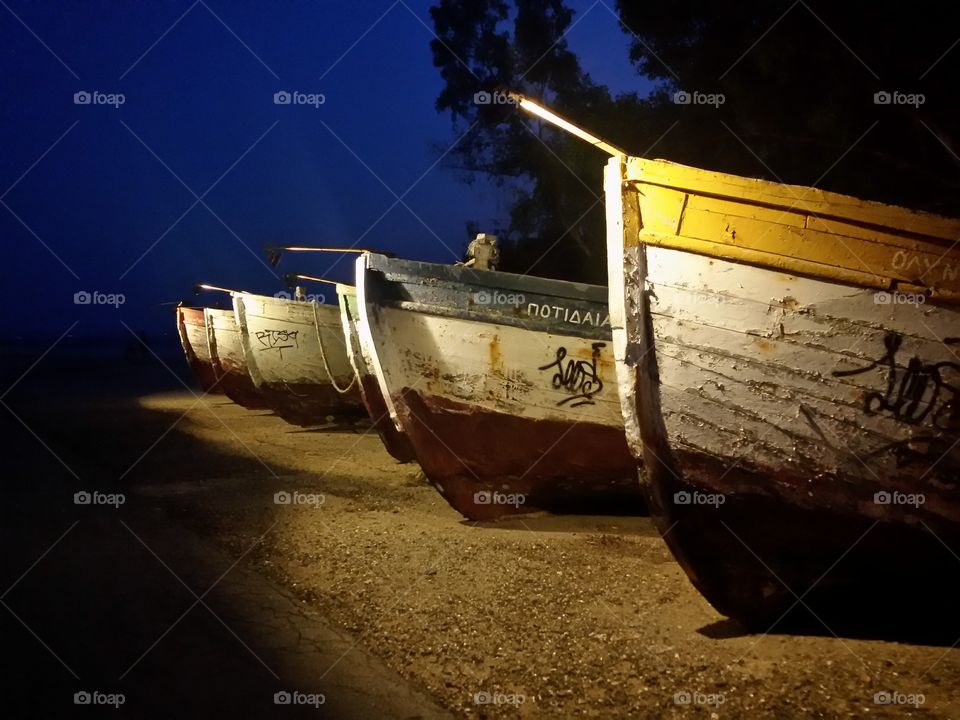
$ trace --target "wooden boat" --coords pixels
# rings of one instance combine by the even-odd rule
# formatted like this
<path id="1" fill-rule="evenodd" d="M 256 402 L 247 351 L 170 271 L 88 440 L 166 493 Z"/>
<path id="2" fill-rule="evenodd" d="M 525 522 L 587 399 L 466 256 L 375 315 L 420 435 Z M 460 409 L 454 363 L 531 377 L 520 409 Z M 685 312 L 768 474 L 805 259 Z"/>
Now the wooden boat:
<path id="1" fill-rule="evenodd" d="M 187 362 L 200 388 L 206 393 L 222 393 L 223 389 L 217 383 L 218 378 L 212 364 L 204 310 L 203 308 L 193 308 L 180 305 L 176 307 L 176 315 L 178 332 Z"/>
<path id="2" fill-rule="evenodd" d="M 236 292 L 233 299 L 237 323 L 250 377 L 270 408 L 290 423 L 305 426 L 326 423 L 330 416 L 354 415 L 364 412 L 355 376 L 348 360 L 339 310 L 337 306 Z"/>
<path id="3" fill-rule="evenodd" d="M 956 626 L 960 592 L 955 581 L 960 538 L 960 221 L 808 188 L 760 181 L 659 161 L 614 156 L 605 175 L 611 318 L 627 437 L 646 469 L 640 480 L 656 524 L 693 583 L 720 612 L 764 631 L 784 617 L 826 626 L 893 624 Z"/>
<path id="4" fill-rule="evenodd" d="M 258 409 L 267 407 L 266 402 L 251 380 L 244 354 L 234 311 L 205 307 L 204 312 L 212 367 L 217 379 L 217 384 L 230 399 L 247 409 Z"/>
<path id="5" fill-rule="evenodd" d="M 428 479 L 454 508 L 470 519 L 479 520 L 540 509 L 581 512 L 613 505 L 626 512 L 642 511 L 633 462 L 626 445 L 615 385 L 604 288 L 466 267 L 406 261 L 368 253 L 357 260 L 357 295 L 360 332 L 369 332 L 370 362 L 395 423 L 405 432 Z"/>
<path id="6" fill-rule="evenodd" d="M 416 458 L 413 448 L 404 432 L 395 425 L 375 375 L 371 369 L 372 362 L 370 349 L 364 340 L 369 337 L 369 332 L 364 332 L 362 338 L 358 330 L 359 320 L 355 287 L 338 283 L 336 287 L 339 300 L 341 319 L 344 335 L 347 339 L 347 356 L 358 380 L 363 403 L 387 451 L 400 462 L 412 462 Z"/>

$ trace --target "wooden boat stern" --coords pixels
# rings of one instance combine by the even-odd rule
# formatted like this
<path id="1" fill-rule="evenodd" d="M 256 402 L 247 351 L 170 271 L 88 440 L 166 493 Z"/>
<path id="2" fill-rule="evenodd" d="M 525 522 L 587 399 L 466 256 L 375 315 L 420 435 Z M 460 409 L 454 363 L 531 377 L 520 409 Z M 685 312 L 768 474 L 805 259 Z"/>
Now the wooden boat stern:
<path id="1" fill-rule="evenodd" d="M 542 510 L 587 512 L 593 510 L 644 512 L 635 478 L 635 465 L 626 446 L 618 401 L 614 386 L 604 288 L 463 267 L 389 259 L 370 254 L 358 270 L 357 295 L 374 350 L 376 373 L 400 426 L 406 433 L 429 480 L 455 509 L 472 520 Z"/>
<path id="2" fill-rule="evenodd" d="M 203 308 L 193 308 L 180 305 L 176 309 L 176 315 L 178 332 L 185 355 L 186 360 L 198 385 L 204 393 L 224 393 L 217 381 L 218 377 L 212 364 Z"/>
<path id="3" fill-rule="evenodd" d="M 857 615 L 854 607 L 915 607 L 937 576 L 944 548 L 960 542 L 960 307 L 960 222 L 807 188 L 782 185 L 639 158 L 613 158 L 605 170 L 611 320 L 623 412 L 632 452 L 646 464 L 641 482 L 658 529 L 695 585 L 722 612 L 759 627 L 778 621 L 806 592 L 817 615 L 839 622 Z M 883 578 L 894 566 L 904 583 L 894 593 Z M 846 550 L 843 566 L 831 567 Z"/>

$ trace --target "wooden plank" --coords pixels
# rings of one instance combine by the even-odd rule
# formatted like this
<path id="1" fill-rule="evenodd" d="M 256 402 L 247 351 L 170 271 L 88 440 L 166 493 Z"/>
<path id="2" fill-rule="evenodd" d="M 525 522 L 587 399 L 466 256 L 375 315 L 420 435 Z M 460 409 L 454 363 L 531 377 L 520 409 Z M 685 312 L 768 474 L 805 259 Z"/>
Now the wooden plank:
<path id="1" fill-rule="evenodd" d="M 791 259 L 829 257 L 828 266 L 846 269 L 860 274 L 885 278 L 887 288 L 891 282 L 907 282 L 917 285 L 929 284 L 943 290 L 947 289 L 960 293 L 960 279 L 948 259 L 944 259 L 942 251 L 934 253 L 923 250 L 907 250 L 857 238 L 846 237 L 810 228 L 795 227 L 778 222 L 782 218 L 774 217 L 776 211 L 767 210 L 765 219 L 740 218 L 710 211 L 702 211 L 687 207 L 678 235 L 697 240 L 710 241 L 720 237 L 728 245 L 756 251 L 760 257 L 765 254 Z"/>
<path id="2" fill-rule="evenodd" d="M 622 426 L 611 343 L 599 341 L 595 360 L 593 340 L 576 337 L 534 332 L 520 328 L 484 323 L 473 320 L 385 307 L 379 309 L 378 332 L 372 334 L 387 390 L 393 396 L 405 388 L 415 388 L 435 396 L 465 403 L 482 410 L 512 414 L 528 418 L 594 423 L 616 427 Z M 591 385 L 595 391 L 587 402 L 572 400 L 575 394 L 566 384 L 554 382 L 559 372 L 563 376 L 570 364 L 582 363 L 600 381 Z M 557 366 L 558 350 L 563 348 L 563 357 Z"/>
<path id="3" fill-rule="evenodd" d="M 242 319 L 240 326 L 244 353 L 255 383 L 300 383 L 327 384 L 331 381 L 320 356 L 320 342 L 329 366 L 340 385 L 347 385 L 354 376 L 347 355 L 346 346 L 338 307 L 246 294 L 236 294 L 234 300 L 237 317 Z"/>
<path id="4" fill-rule="evenodd" d="M 626 160 L 626 180 L 672 188 L 693 194 L 718 197 L 746 203 L 793 209 L 800 212 L 908 233 L 928 236 L 930 241 L 937 240 L 945 241 L 944 248 L 960 237 L 960 219 L 948 218 L 803 186 L 791 185 L 744 177 L 686 166 L 661 160 L 649 160 L 631 157 Z"/>
<path id="5" fill-rule="evenodd" d="M 648 248 L 647 282 L 651 288 L 651 314 L 661 386 L 660 399 L 670 443 L 692 444 L 732 464 L 742 457 L 751 465 L 796 472 L 798 461 L 809 474 L 842 472 L 872 482 L 890 480 L 912 472 L 895 459 L 895 452 L 906 453 L 913 468 L 924 468 L 938 459 L 923 438 L 958 438 L 952 409 L 960 399 L 960 348 L 913 336 L 918 310 L 891 315 L 884 305 L 870 305 L 867 291 L 855 291 L 844 297 L 836 284 L 803 279 L 806 300 L 821 295 L 833 316 L 812 324 L 804 318 L 803 308 L 777 308 L 755 299 L 776 297 L 791 277 L 768 270 L 694 256 L 677 250 Z M 704 303 L 694 269 L 708 262 L 713 277 L 721 279 L 725 292 Z M 940 325 L 960 329 L 960 309 L 937 308 Z M 844 314 L 871 315 L 873 322 L 849 323 Z M 738 440 L 713 432 L 714 426 L 735 429 Z M 822 451 L 808 457 L 801 443 Z"/>
<path id="6" fill-rule="evenodd" d="M 646 245 L 671 249 L 683 250 L 720 259 L 759 265 L 786 273 L 818 277 L 862 287 L 890 290 L 892 281 L 889 277 L 823 263 L 808 259 L 785 256 L 773 253 L 758 252 L 751 248 L 745 248 L 719 241 L 710 241 L 657 233 L 641 232 L 632 238 L 628 237 L 629 247 L 642 247 Z M 937 296 L 946 301 L 960 300 L 960 291 L 938 291 Z"/>
<path id="7" fill-rule="evenodd" d="M 727 263 L 721 265 L 708 256 L 687 253 L 682 256 L 682 273 L 674 273 L 672 280 L 665 280 L 678 257 L 674 254 L 649 247 L 646 257 L 650 274 L 658 278 L 658 287 L 689 288 L 697 293 L 699 302 L 716 304 L 734 300 L 726 309 L 731 320 L 741 316 L 738 304 L 754 304 L 758 306 L 757 312 L 769 318 L 766 326 L 772 333 L 776 329 L 775 320 L 779 314 L 793 312 L 812 323 L 846 322 L 862 326 L 866 329 L 878 327 L 878 319 L 905 327 L 905 333 L 919 340 L 939 340 L 960 334 L 954 312 L 947 308 L 927 302 L 921 305 L 905 304 L 909 297 L 894 298 L 885 296 L 878 299 L 874 293 L 853 287 L 784 273 L 775 273 L 776 284 L 754 283 L 754 269 L 750 266 Z M 810 332 L 828 332 L 823 328 L 811 327 Z M 885 301 L 884 308 L 877 308 Z"/>

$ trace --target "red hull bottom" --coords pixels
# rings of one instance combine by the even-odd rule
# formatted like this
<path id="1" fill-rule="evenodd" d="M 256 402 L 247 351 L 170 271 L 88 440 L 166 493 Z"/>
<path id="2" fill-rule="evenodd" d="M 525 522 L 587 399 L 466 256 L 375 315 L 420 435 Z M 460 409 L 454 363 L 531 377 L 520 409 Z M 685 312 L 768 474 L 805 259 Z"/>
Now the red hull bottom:
<path id="1" fill-rule="evenodd" d="M 205 393 L 214 394 L 223 394 L 224 390 L 219 384 L 217 375 L 211 363 L 196 359 L 189 361 L 189 365 L 196 381 L 201 390 Z"/>
<path id="2" fill-rule="evenodd" d="M 578 513 L 599 512 L 645 514 L 636 473 L 636 461 L 631 457 L 621 428 L 589 424 L 527 419 L 503 413 L 478 411 L 475 407 L 405 389 L 394 399 L 403 426 L 427 477 L 454 509 L 473 521 L 541 510 Z"/>
<path id="3" fill-rule="evenodd" d="M 267 408 L 267 404 L 261 394 L 254 385 L 248 374 L 237 370 L 226 370 L 220 369 L 218 385 L 231 400 L 247 409 L 262 409 Z"/>
<path id="4" fill-rule="evenodd" d="M 301 426 L 309 426 L 327 423 L 329 417 L 347 416 L 352 417 L 362 416 L 365 412 L 359 391 L 355 385 L 348 393 L 341 394 L 330 385 L 322 385 L 311 383 L 288 384 L 288 383 L 262 383 L 258 389 L 266 404 L 279 416 L 289 423 Z"/>
<path id="5" fill-rule="evenodd" d="M 378 384 L 372 376 L 366 375 L 361 378 L 361 392 L 364 405 L 385 447 L 390 455 L 400 462 L 406 463 L 416 461 L 416 455 L 412 446 L 406 435 L 398 430 L 391 419 L 385 400 Z"/>

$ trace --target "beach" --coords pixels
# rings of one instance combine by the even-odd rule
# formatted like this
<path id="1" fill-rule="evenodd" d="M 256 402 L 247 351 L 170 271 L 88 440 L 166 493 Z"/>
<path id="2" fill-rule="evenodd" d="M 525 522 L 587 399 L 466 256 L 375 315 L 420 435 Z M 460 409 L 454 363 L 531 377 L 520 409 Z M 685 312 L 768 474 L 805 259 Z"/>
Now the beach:
<path id="1" fill-rule="evenodd" d="M 267 410 L 247 411 L 221 396 L 205 396 L 181 382 L 185 371 L 173 360 L 86 361 L 80 372 L 53 355 L 31 368 L 26 359 L 6 367 L 6 407 L 2 428 L 9 442 L 4 523 L 3 630 L 8 658 L 5 694 L 15 718 L 73 714 L 75 692 L 124 695 L 116 717 L 306 716 L 311 717 L 723 718 L 960 716 L 960 654 L 953 637 L 911 642 L 836 636 L 826 627 L 814 634 L 749 634 L 719 614 L 695 591 L 647 517 L 526 515 L 488 524 L 465 521 L 431 488 L 416 464 L 397 464 L 365 421 L 305 429 L 287 424 Z M 89 493 L 89 503 L 77 504 L 76 493 Z"/>

